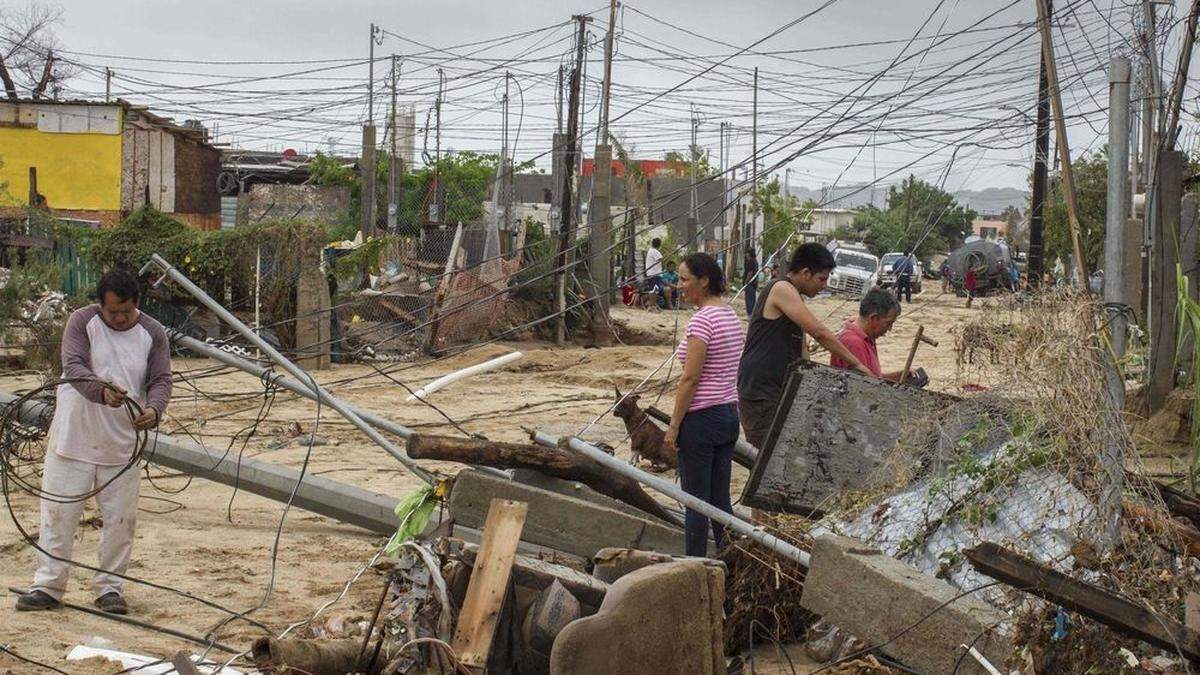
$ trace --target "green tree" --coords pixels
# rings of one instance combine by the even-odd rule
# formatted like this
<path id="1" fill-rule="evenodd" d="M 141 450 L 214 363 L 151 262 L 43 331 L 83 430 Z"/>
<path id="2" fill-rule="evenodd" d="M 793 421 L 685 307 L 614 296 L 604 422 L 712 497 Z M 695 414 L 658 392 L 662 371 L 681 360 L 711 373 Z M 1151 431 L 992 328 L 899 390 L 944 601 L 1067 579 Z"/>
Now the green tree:
<path id="1" fill-rule="evenodd" d="M 693 147 L 686 151 L 668 151 L 664 157 L 666 161 L 683 165 L 685 173 L 690 171 L 694 163 L 695 165 L 697 179 L 711 177 L 716 175 L 717 171 L 712 165 L 708 154 L 700 151 L 699 147 Z"/>
<path id="2" fill-rule="evenodd" d="M 951 249 L 961 244 L 970 230 L 970 225 L 976 216 L 975 211 L 960 206 L 953 196 L 937 187 L 910 175 L 905 181 L 889 188 L 885 210 L 870 205 L 862 209 L 849 227 L 841 228 L 833 234 L 837 238 L 851 238 L 863 241 L 873 253 L 880 255 L 894 251 L 907 251 L 915 247 L 918 257 L 925 257 L 932 253 Z"/>
<path id="3" fill-rule="evenodd" d="M 1107 146 L 1094 153 L 1085 153 L 1072 161 L 1072 165 L 1080 224 L 1080 236 L 1085 258 L 1089 269 L 1095 269 L 1103 254 L 1103 243 L 1106 220 L 1107 184 Z M 1049 178 L 1049 187 L 1044 212 L 1043 237 L 1043 251 L 1046 260 L 1063 259 L 1074 252 L 1060 170 L 1052 172 Z M 1054 263 L 1048 263 L 1046 269 L 1052 268 Z"/>
<path id="4" fill-rule="evenodd" d="M 796 197 L 783 194 L 781 184 L 777 177 L 759 187 L 753 194 L 750 212 L 756 216 L 762 213 L 764 222 L 761 244 L 765 256 L 775 255 L 786 243 L 790 236 L 806 227 L 810 221 L 809 213 L 816 205 L 810 199 L 802 204 Z M 786 251 L 779 254 L 786 255 Z"/>

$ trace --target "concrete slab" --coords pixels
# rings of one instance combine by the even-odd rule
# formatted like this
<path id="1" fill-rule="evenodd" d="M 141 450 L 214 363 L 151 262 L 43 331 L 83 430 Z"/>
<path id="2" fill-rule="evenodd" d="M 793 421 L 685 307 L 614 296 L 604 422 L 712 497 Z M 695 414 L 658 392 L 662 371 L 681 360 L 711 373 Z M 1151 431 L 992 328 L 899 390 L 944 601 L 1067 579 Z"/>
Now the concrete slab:
<path id="1" fill-rule="evenodd" d="M 713 675 L 726 672 L 723 650 L 723 631 L 724 573 L 720 566 L 696 559 L 649 566 L 631 573 L 613 584 L 596 614 L 570 623 L 555 639 L 551 655 L 551 675 L 608 675 L 614 673 L 653 673 L 657 675 Z"/>
<path id="2" fill-rule="evenodd" d="M 683 532 L 649 517 L 639 517 L 585 500 L 495 477 L 473 469 L 463 469 L 458 475 L 450 496 L 450 512 L 456 523 L 477 529 L 482 526 L 491 499 L 500 498 L 527 502 L 529 508 L 521 540 L 588 558 L 605 547 L 635 548 L 677 554 L 683 554 Z"/>
<path id="3" fill-rule="evenodd" d="M 816 364 L 805 364 L 795 369 L 789 380 L 779 408 L 742 496 L 742 503 L 758 509 L 808 515 L 822 512 L 825 500 L 837 493 L 868 488 L 878 477 L 880 468 L 890 457 L 906 421 L 952 404 L 955 398 L 909 387 L 898 387 L 881 380 Z"/>
<path id="4" fill-rule="evenodd" d="M 995 632 L 995 628 L 1007 620 L 1007 616 L 979 599 L 882 553 L 852 538 L 826 534 L 816 539 L 801 601 L 802 606 L 847 631 L 905 664 L 925 673 L 985 673 L 979 665 L 960 645 L 972 645 L 1000 669 L 1011 650 L 1007 640 Z"/>

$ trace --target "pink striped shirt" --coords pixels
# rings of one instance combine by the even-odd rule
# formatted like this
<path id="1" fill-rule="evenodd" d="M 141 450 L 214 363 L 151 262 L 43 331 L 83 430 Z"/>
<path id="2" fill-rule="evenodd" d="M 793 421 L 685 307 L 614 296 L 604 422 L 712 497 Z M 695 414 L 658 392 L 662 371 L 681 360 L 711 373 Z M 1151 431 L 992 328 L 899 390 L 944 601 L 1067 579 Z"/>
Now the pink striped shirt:
<path id="1" fill-rule="evenodd" d="M 707 344 L 706 356 L 697 388 L 688 409 L 689 412 L 727 403 L 737 403 L 736 379 L 739 361 L 745 337 L 741 322 L 732 308 L 724 304 L 701 307 L 692 317 L 677 350 L 677 355 L 681 363 L 687 365 L 687 339 L 694 336 Z"/>

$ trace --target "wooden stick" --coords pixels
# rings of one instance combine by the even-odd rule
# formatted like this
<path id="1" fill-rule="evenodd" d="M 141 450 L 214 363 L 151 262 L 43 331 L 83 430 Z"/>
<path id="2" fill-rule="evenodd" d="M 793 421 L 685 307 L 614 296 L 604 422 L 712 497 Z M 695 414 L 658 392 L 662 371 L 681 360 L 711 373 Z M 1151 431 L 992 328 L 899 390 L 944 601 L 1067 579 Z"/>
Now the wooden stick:
<path id="1" fill-rule="evenodd" d="M 527 504 L 510 500 L 493 499 L 486 519 L 481 543 L 459 618 L 452 645 L 461 663 L 480 672 L 486 666 L 496 626 L 506 594 L 519 541 L 527 513 Z"/>
<path id="2" fill-rule="evenodd" d="M 1123 634 L 1134 637 L 1174 653 L 1181 653 L 1191 660 L 1200 659 L 1200 636 L 1173 619 L 1160 615 L 1104 589 L 1072 578 L 1033 560 L 991 542 L 984 542 L 974 548 L 966 550 L 964 554 L 975 570 L 992 578 L 1092 618 Z"/>
<path id="3" fill-rule="evenodd" d="M 918 348 L 923 338 L 924 325 L 918 325 L 917 331 L 908 354 L 904 368 L 897 383 L 903 385 L 907 379 Z"/>

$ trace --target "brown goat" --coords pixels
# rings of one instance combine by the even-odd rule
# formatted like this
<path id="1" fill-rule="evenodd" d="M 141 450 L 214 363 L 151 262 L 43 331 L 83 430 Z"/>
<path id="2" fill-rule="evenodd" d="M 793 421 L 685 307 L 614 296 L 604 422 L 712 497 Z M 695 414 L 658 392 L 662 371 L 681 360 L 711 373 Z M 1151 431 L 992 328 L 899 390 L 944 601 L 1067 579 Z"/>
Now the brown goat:
<path id="1" fill-rule="evenodd" d="M 623 397 L 620 391 L 616 389 L 616 405 L 612 414 L 623 420 L 631 441 L 632 459 L 634 465 L 644 458 L 650 462 L 653 469 L 661 471 L 679 466 L 676 453 L 665 448 L 665 432 L 655 424 L 637 404 L 639 398 L 636 394 Z"/>

